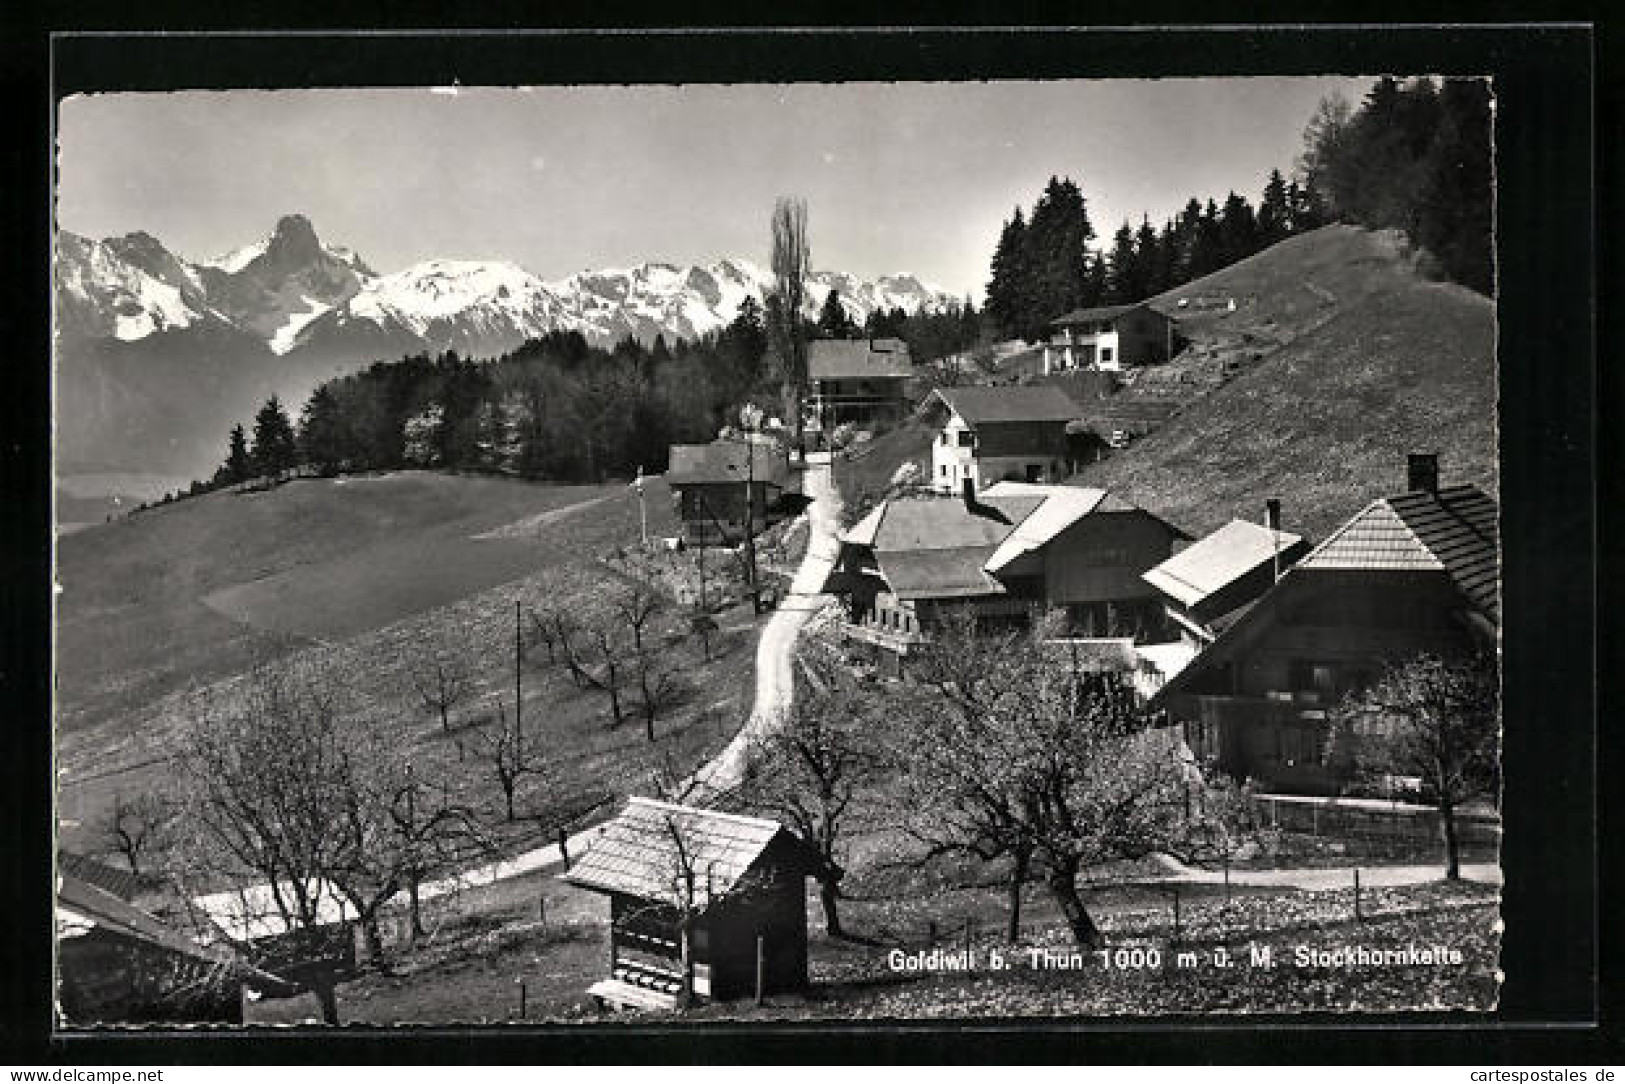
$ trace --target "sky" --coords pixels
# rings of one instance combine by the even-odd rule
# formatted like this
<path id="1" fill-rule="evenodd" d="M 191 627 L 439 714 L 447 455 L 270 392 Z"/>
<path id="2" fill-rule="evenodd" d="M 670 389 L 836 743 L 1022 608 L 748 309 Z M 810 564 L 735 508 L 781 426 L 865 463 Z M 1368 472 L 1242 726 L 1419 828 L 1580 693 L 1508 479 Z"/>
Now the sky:
<path id="1" fill-rule="evenodd" d="M 144 229 L 186 259 L 204 260 L 261 238 L 283 213 L 305 213 L 326 243 L 350 247 L 382 274 L 431 258 L 508 259 L 545 278 L 654 260 L 687 265 L 736 255 L 769 265 L 771 209 L 779 195 L 805 198 L 813 267 L 869 277 L 907 271 L 953 293 L 980 299 L 1000 227 L 1017 205 L 1028 211 L 1051 175 L 1069 176 L 1081 186 L 1102 245 L 1126 217 L 1159 224 L 1192 197 L 1222 199 L 1232 188 L 1256 202 L 1271 167 L 1289 171 L 1319 99 L 1335 91 L 1358 103 L 1371 78 L 1272 77 L 1174 80 L 496 88 L 189 92 L 79 96 L 63 101 L 58 115 L 58 226 L 98 239 Z"/>

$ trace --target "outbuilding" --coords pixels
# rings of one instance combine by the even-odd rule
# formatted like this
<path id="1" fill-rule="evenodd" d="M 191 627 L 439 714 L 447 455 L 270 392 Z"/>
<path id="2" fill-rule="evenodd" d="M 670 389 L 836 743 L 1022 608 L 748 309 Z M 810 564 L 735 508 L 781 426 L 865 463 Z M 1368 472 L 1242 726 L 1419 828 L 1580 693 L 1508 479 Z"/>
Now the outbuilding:
<path id="1" fill-rule="evenodd" d="M 588 990 L 601 1004 L 615 1008 L 672 1009 L 683 1005 L 685 989 L 696 999 L 723 1000 L 801 990 L 807 985 L 808 946 L 805 879 L 817 869 L 818 856 L 793 833 L 775 821 L 634 797 L 623 812 L 603 826 L 589 849 L 564 880 L 610 898 L 609 976 Z"/>

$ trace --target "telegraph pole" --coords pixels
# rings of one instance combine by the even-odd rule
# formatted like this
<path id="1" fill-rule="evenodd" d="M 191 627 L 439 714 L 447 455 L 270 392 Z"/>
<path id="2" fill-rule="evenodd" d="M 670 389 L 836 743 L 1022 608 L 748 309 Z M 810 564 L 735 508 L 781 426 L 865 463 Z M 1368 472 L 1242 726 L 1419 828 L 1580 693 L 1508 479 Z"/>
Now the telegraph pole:
<path id="1" fill-rule="evenodd" d="M 641 465 L 637 469 L 636 475 L 632 485 L 636 492 L 639 504 L 640 514 L 640 537 L 643 548 L 648 549 L 647 518 L 643 469 Z"/>
<path id="2" fill-rule="evenodd" d="M 515 631 L 514 638 L 515 660 L 515 685 L 516 701 L 514 742 L 515 740 L 516 763 L 522 754 L 522 650 L 522 603 L 516 598 L 515 603 Z"/>

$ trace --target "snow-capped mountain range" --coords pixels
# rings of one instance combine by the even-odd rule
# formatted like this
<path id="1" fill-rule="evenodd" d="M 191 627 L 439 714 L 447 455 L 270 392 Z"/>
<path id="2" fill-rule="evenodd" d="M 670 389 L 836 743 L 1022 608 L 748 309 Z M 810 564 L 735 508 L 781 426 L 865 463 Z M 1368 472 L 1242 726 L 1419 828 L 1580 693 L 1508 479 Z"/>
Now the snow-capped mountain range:
<path id="1" fill-rule="evenodd" d="M 111 337 L 130 342 L 158 333 L 219 322 L 260 339 L 274 355 L 343 343 L 346 354 L 370 343 L 391 352 L 403 349 L 457 350 L 478 355 L 500 352 L 554 329 L 575 330 L 604 345 L 631 335 L 648 342 L 658 334 L 692 339 L 728 325 L 747 296 L 762 304 L 773 283 L 772 275 L 747 260 L 729 257 L 703 267 L 651 262 L 629 268 L 581 272 L 551 283 L 510 262 L 437 259 L 379 276 L 352 250 L 322 244 L 306 217 L 289 214 L 266 238 L 213 259 L 187 263 L 144 232 L 95 242 L 63 231 L 57 244 L 58 328 L 64 336 Z M 948 303 L 952 297 L 905 274 L 870 281 L 827 270 L 810 275 L 806 311 L 814 317 L 831 289 L 838 290 L 847 314 L 860 323 L 876 308 L 914 310 Z"/>
<path id="2" fill-rule="evenodd" d="M 93 469 L 208 473 L 223 455 L 225 434 L 273 393 L 296 411 L 317 384 L 376 360 L 454 349 L 466 356 L 493 357 L 551 330 L 575 330 L 601 346 L 632 336 L 649 343 L 658 335 L 691 339 L 729 324 L 747 297 L 764 305 L 774 277 L 748 260 L 729 257 L 701 267 L 648 262 L 631 268 L 584 271 L 550 283 L 512 262 L 436 259 L 381 275 L 350 249 L 323 243 L 305 216 L 288 214 L 264 238 L 212 259 L 188 261 L 145 232 L 97 240 L 59 231 L 55 260 L 57 442 L 59 461 Z M 949 303 L 953 298 L 907 274 L 871 280 L 828 271 L 811 274 L 805 311 L 814 317 L 834 289 L 850 317 L 860 323 L 877 307 L 910 311 Z"/>

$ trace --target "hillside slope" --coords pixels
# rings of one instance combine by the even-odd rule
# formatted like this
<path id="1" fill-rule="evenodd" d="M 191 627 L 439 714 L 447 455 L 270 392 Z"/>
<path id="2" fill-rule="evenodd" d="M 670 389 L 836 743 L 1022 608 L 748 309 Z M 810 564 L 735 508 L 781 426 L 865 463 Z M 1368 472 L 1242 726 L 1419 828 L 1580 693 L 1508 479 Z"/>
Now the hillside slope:
<path id="1" fill-rule="evenodd" d="M 1337 225 L 1298 237 L 1153 300 L 1154 307 L 1176 316 L 1194 348 L 1186 356 L 1210 367 L 1231 362 L 1231 378 L 1203 394 L 1197 393 L 1162 427 L 1109 460 L 1085 468 L 1075 484 L 1108 487 L 1195 533 L 1207 533 L 1232 517 L 1260 518 L 1266 497 L 1281 497 L 1287 526 L 1320 538 L 1376 496 L 1402 489 L 1407 452 L 1436 452 L 1445 483 L 1473 482 L 1497 492 L 1495 317 L 1493 301 L 1462 288 L 1420 279 L 1389 236 Z M 1123 393 L 1145 397 L 1156 383 L 1179 382 L 1181 361 L 1141 375 L 1147 386 Z M 1185 360 L 1192 392 L 1207 380 Z"/>

